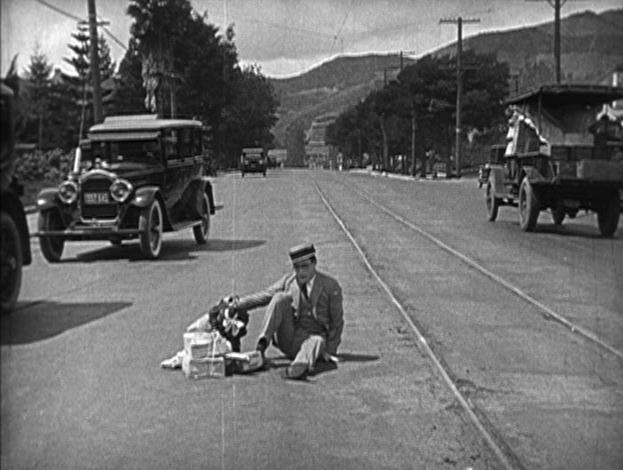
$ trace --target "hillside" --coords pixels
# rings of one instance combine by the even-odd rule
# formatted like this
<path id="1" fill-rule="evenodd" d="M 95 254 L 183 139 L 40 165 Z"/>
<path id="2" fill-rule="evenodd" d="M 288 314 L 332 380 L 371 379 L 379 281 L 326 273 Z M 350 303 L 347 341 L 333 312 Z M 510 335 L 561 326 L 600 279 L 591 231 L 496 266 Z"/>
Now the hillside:
<path id="1" fill-rule="evenodd" d="M 273 130 L 279 145 L 287 145 L 292 163 L 300 161 L 303 142 L 296 142 L 315 117 L 330 113 L 338 114 L 346 108 L 355 104 L 376 87 L 383 85 L 383 70 L 400 67 L 400 57 L 394 54 L 341 57 L 331 60 L 301 75 L 285 79 L 270 79 L 280 102 L 278 114 L 279 120 Z M 617 66 L 623 65 L 623 8 L 598 14 L 588 11 L 563 18 L 561 22 L 561 59 L 563 76 L 566 81 L 583 82 L 603 81 Z M 499 60 L 509 62 L 512 74 L 517 74 L 529 66 L 537 65 L 554 70 L 553 45 L 553 21 L 529 27 L 481 34 L 463 39 L 464 50 L 472 49 L 480 53 L 495 53 Z M 431 53 L 437 55 L 455 54 L 456 44 L 452 44 Z M 404 66 L 409 65 L 413 60 L 404 58 Z"/>
<path id="2" fill-rule="evenodd" d="M 623 64 L 623 9 L 607 11 L 599 15 L 589 11 L 569 16 L 561 21 L 561 69 L 565 81 L 582 82 L 593 82 L 601 80 L 618 65 Z M 509 62 L 512 74 L 519 73 L 526 63 L 544 63 L 553 69 L 555 65 L 553 54 L 553 22 L 526 28 L 497 32 L 480 34 L 463 40 L 464 49 L 470 49 L 480 53 L 495 53 L 499 60 Z M 434 52 L 435 55 L 455 54 L 456 45 L 449 45 Z"/>

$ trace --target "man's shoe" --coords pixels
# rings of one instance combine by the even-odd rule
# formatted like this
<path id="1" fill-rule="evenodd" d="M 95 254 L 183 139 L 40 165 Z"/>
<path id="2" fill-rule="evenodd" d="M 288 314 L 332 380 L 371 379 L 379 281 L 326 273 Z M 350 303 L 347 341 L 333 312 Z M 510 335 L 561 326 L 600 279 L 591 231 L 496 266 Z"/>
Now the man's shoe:
<path id="1" fill-rule="evenodd" d="M 282 371 L 281 378 L 288 380 L 306 380 L 308 373 L 308 369 L 307 365 L 303 364 L 292 364 Z"/>

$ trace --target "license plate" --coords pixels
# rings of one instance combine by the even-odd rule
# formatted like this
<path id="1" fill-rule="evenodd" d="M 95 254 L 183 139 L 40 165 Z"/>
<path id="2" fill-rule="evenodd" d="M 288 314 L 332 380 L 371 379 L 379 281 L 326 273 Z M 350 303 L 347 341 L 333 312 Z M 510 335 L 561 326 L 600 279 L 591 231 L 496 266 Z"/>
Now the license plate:
<path id="1" fill-rule="evenodd" d="M 580 204 L 580 202 L 576 200 L 564 200 L 563 202 L 563 206 L 566 208 L 575 209 L 579 208 Z"/>
<path id="2" fill-rule="evenodd" d="M 105 192 L 88 192 L 84 194 L 84 204 L 106 204 L 110 202 L 109 193 Z"/>

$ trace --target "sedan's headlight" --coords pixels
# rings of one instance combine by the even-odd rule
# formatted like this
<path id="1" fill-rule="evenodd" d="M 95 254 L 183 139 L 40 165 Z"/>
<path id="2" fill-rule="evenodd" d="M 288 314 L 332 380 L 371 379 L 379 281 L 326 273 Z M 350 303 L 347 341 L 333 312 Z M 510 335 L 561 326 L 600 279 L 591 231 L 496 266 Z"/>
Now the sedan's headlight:
<path id="1" fill-rule="evenodd" d="M 77 184 L 73 181 L 65 181 L 59 185 L 58 193 L 60 198 L 63 203 L 68 204 L 72 204 L 77 199 L 78 193 L 78 188 Z"/>
<path id="2" fill-rule="evenodd" d="M 125 202 L 132 192 L 133 188 L 130 182 L 124 179 L 118 179 L 114 181 L 110 187 L 110 191 L 112 198 L 116 201 L 120 203 Z"/>

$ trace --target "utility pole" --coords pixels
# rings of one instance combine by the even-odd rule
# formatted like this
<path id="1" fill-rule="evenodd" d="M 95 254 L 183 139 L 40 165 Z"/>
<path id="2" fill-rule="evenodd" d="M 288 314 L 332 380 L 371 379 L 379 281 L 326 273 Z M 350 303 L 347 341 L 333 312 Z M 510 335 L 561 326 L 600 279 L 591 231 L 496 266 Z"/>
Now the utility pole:
<path id="1" fill-rule="evenodd" d="M 461 173 L 461 118 L 462 96 L 462 71 L 461 67 L 462 45 L 462 29 L 463 23 L 476 23 L 480 22 L 480 18 L 473 18 L 465 19 L 461 17 L 456 18 L 444 19 L 440 19 L 440 24 L 450 23 L 453 24 L 457 24 L 458 39 L 457 42 L 456 67 L 457 90 L 456 105 L 455 149 L 456 177 L 460 179 Z"/>
<path id="2" fill-rule="evenodd" d="M 561 83 L 561 35 L 560 31 L 561 15 L 561 8 L 568 0 L 546 0 L 550 5 L 554 7 L 555 12 L 554 19 L 554 53 L 556 81 L 557 85 Z M 544 1 L 542 0 L 525 0 L 528 1 Z"/>
<path id="3" fill-rule="evenodd" d="M 88 0 L 89 32 L 90 30 L 90 64 L 92 80 L 93 96 L 93 116 L 95 124 L 102 122 L 103 118 L 102 99 L 100 76 L 99 61 L 97 21 L 96 14 L 95 0 Z"/>

